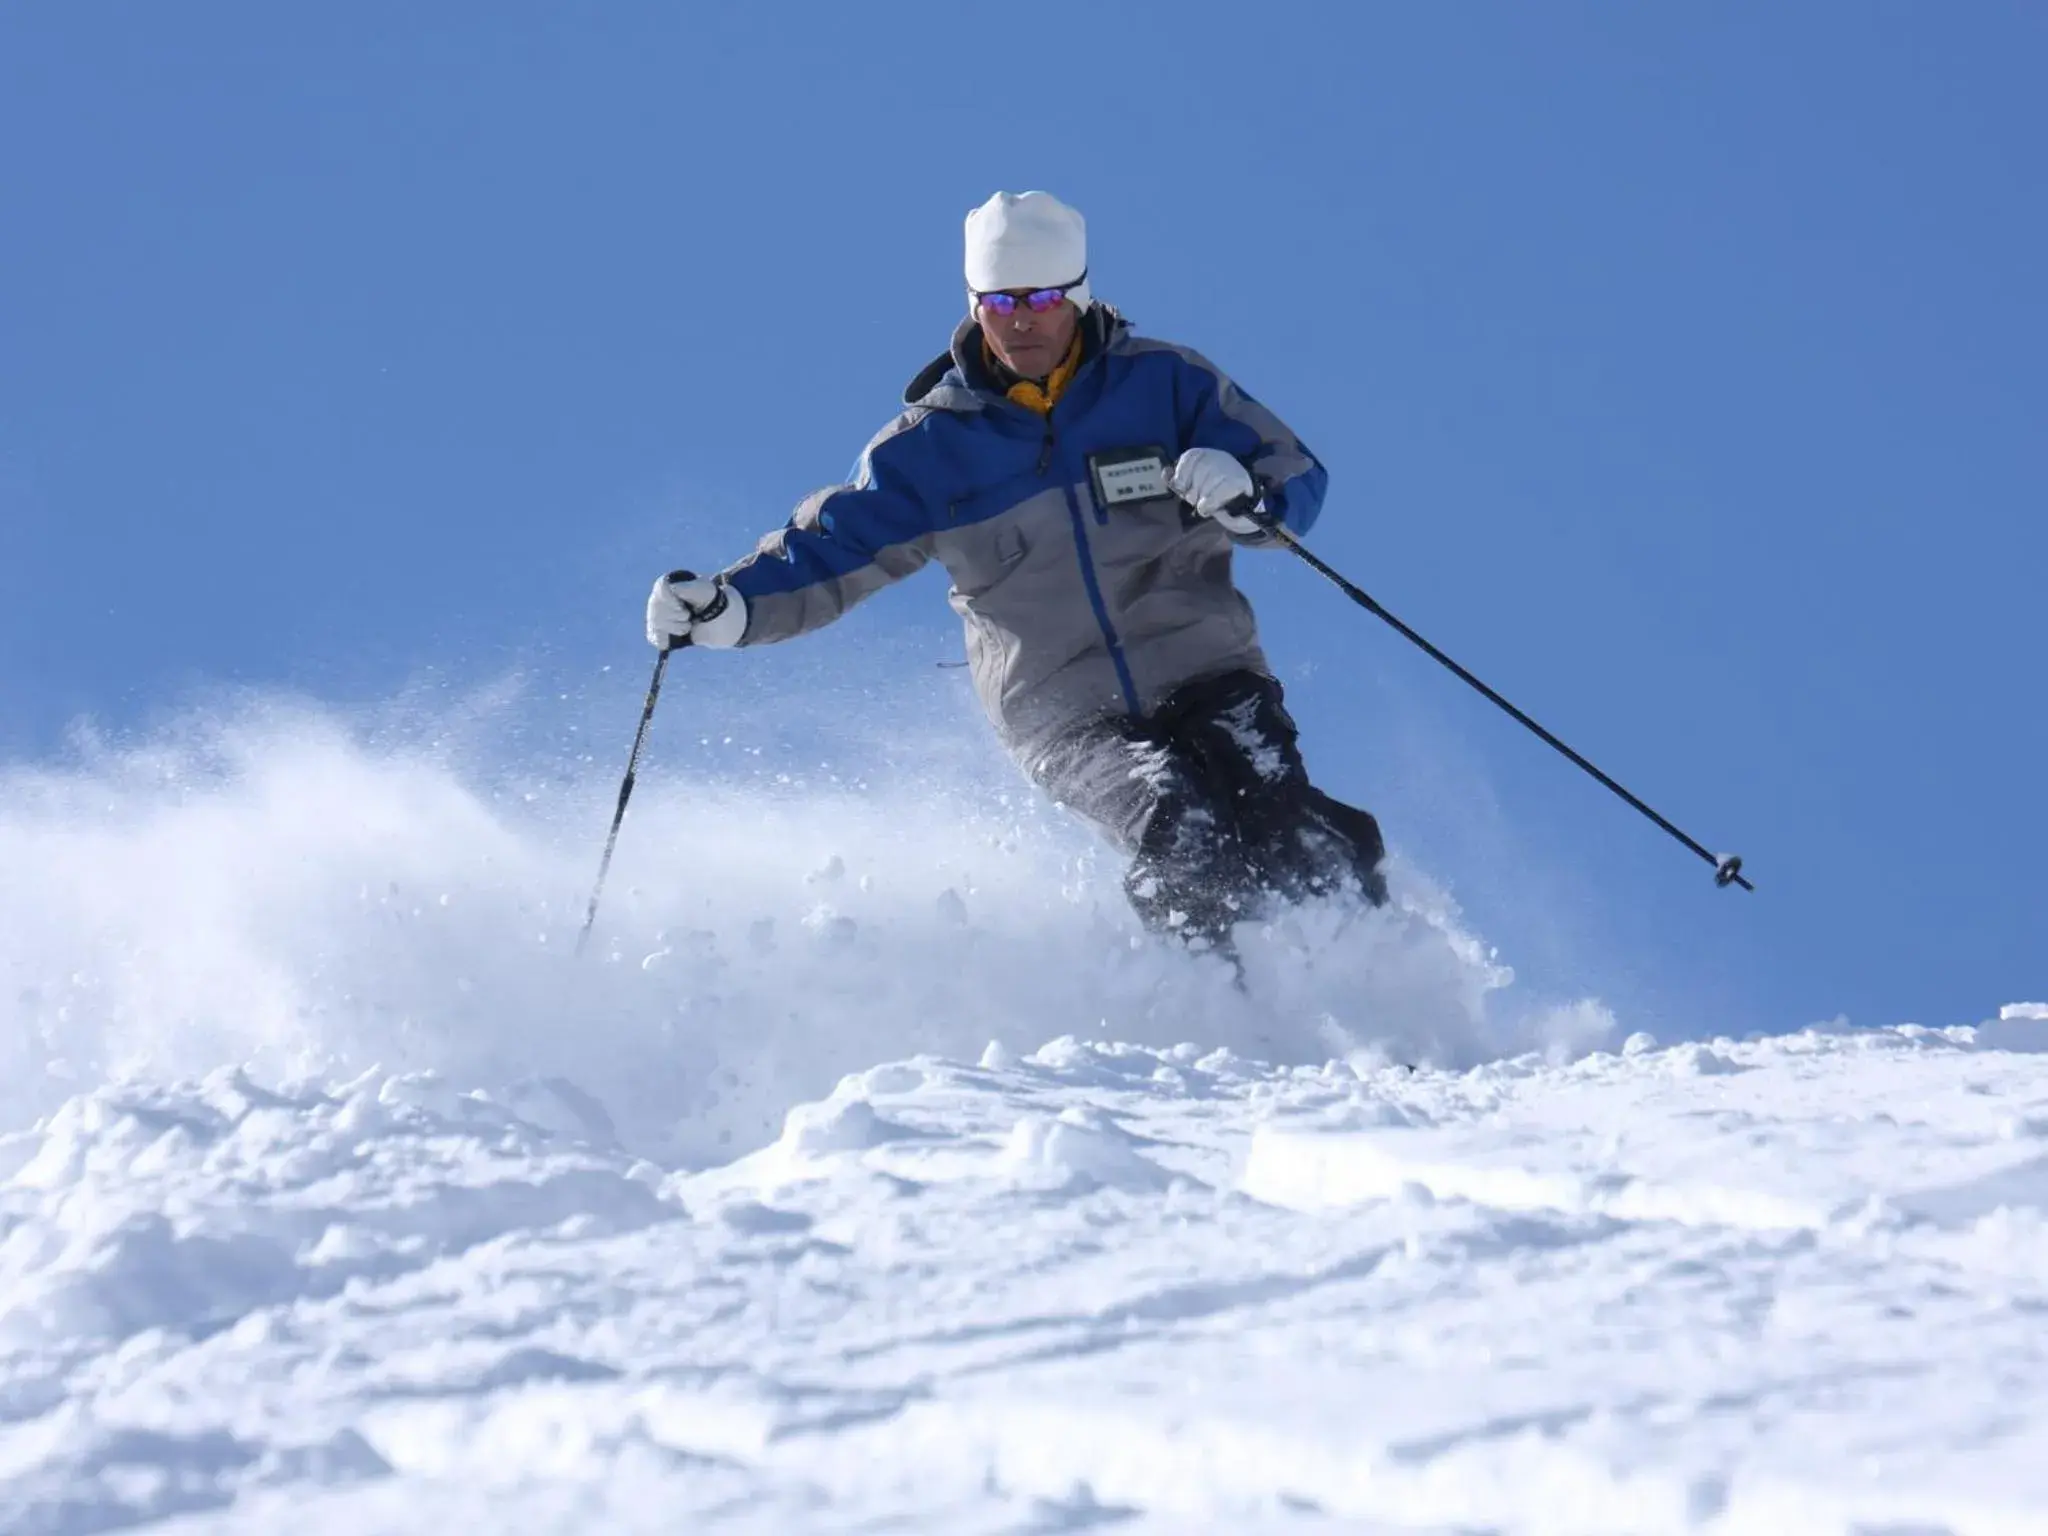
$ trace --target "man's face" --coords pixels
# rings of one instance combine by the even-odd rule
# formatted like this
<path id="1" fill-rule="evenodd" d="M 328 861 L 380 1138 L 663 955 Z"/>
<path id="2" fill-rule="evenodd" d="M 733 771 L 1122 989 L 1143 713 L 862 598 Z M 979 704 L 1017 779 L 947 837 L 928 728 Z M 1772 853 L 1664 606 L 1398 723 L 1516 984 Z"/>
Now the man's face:
<path id="1" fill-rule="evenodd" d="M 1035 314 L 1022 300 L 1022 290 L 1018 291 L 1019 302 L 1009 316 L 996 315 L 985 307 L 977 306 L 977 315 L 990 346 L 1000 362 L 1023 379 L 1042 381 L 1063 361 L 1074 336 L 1080 313 L 1071 300 L 1063 299 L 1054 309 Z"/>

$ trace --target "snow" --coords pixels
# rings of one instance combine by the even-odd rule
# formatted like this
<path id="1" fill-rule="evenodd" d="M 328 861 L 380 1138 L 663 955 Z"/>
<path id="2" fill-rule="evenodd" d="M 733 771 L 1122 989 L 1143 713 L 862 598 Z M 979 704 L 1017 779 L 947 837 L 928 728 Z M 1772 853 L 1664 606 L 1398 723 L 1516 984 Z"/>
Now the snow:
<path id="1" fill-rule="evenodd" d="M 2034 1530 L 2047 1503 L 2048 1057 L 1988 1048 L 1971 1029 L 1803 1033 L 1709 1048 L 1736 1070 L 1698 1073 L 1685 1046 L 1551 1062 L 1531 1053 L 1456 1073 L 1365 1064 L 1276 1068 L 1223 1051 L 1060 1042 L 996 1065 L 921 1057 L 851 1075 L 822 1100 L 794 1107 L 775 1142 L 723 1166 L 673 1172 L 522 1120 L 498 1103 L 413 1076 L 264 1091 L 231 1070 L 175 1086 L 96 1088 L 17 1142 L 1 1209 L 0 1529 L 80 1532 L 188 1512 L 173 1531 L 464 1529 L 1070 1530 L 1128 1515 L 1160 1529 Z"/>
<path id="2" fill-rule="evenodd" d="M 2015 1003 L 1976 1027 L 1849 1028 L 1660 1043 L 1588 999 L 1520 998 L 1507 969 L 1413 870 L 1391 915 L 1310 908 L 1248 933 L 1242 991 L 1218 962 L 1135 942 L 1110 872 L 1065 830 L 993 788 L 905 815 L 894 790 L 649 779 L 591 958 L 569 956 L 606 788 L 594 778 L 549 818 L 431 754 L 374 745 L 323 717 L 262 722 L 0 783 L 0 1349 L 0 1532 L 46 1536 L 138 1527 L 189 1533 L 832 1531 L 2040 1532 L 2048 1499 L 2048 1005 Z"/>
<path id="3" fill-rule="evenodd" d="M 619 770 L 610 761 L 529 802 L 531 774 L 481 776 L 422 746 L 372 744 L 329 714 L 235 717 L 64 771 L 0 770 L 0 1039 L 0 1127 L 24 1125 L 102 1079 L 194 1077 L 233 1063 L 270 1082 L 392 1068 L 436 1070 L 457 1087 L 503 1089 L 512 1077 L 569 1082 L 603 1108 L 619 1138 L 663 1162 L 704 1162 L 770 1139 L 791 1104 L 821 1095 L 842 1074 L 911 1052 L 974 1056 L 993 1038 L 1023 1053 L 1064 1032 L 1170 1045 L 1188 1038 L 1289 1062 L 1371 1047 L 1452 1066 L 1551 1041 L 1590 1043 L 1613 1025 L 1599 1012 L 1513 995 L 1512 974 L 1462 929 L 1454 907 L 1411 879 L 1414 923 L 1349 925 L 1341 913 L 1302 913 L 1247 939 L 1250 994 L 1232 989 L 1221 961 L 1193 965 L 1138 940 L 1115 876 L 1088 836 L 1032 797 L 1006 768 L 990 787 L 914 782 L 883 786 L 709 777 L 654 760 L 644 770 L 586 963 L 571 960 Z"/>

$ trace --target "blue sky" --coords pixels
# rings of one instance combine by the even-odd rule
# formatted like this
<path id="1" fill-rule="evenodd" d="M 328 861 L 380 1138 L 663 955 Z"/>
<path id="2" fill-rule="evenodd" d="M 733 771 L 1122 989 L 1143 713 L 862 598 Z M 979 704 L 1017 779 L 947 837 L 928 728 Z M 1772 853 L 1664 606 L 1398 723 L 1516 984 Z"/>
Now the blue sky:
<path id="1" fill-rule="evenodd" d="M 73 719 L 132 729 L 221 684 L 286 687 L 344 703 L 382 699 L 426 674 L 461 682 L 523 668 L 617 716 L 622 751 L 645 654 L 637 612 L 655 571 L 730 560 L 807 490 L 839 477 L 959 313 L 959 218 L 994 188 L 1051 187 L 1090 215 L 1094 288 L 1147 330 L 1201 347 L 1277 408 L 1333 468 L 1324 555 L 1710 843 L 1745 852 L 1761 891 L 1739 896 L 1293 563 L 1271 558 L 1245 572 L 1320 778 L 1383 813 L 1393 840 L 1453 887 L 1502 946 L 1679 1024 L 1775 1029 L 1829 1016 L 1953 1023 L 2048 987 L 2042 572 L 2048 571 L 2048 216 L 2039 193 L 2048 15 L 2035 5 L 1040 5 L 1015 13 L 912 6 L 72 4 L 0 12 L 0 755 L 58 757 Z M 928 572 L 795 654 L 704 659 L 695 711 L 790 715 L 829 744 L 836 695 L 794 683 L 827 674 L 855 691 L 959 652 L 940 577 Z"/>

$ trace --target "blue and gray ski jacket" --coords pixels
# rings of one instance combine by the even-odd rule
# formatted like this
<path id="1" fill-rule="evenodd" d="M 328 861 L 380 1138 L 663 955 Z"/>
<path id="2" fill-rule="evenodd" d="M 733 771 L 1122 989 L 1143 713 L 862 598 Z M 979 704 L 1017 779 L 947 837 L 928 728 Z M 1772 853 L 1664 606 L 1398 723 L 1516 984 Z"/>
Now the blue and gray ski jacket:
<path id="1" fill-rule="evenodd" d="M 867 596 L 936 559 L 952 577 L 951 603 L 964 620 L 970 668 L 980 700 L 1009 749 L 1028 765 L 1043 745 L 1080 720 L 1112 713 L 1141 717 L 1184 683 L 1240 668 L 1267 671 L 1250 606 L 1232 583 L 1232 537 L 1166 491 L 1163 479 L 1182 450 L 1201 445 L 1239 456 L 1264 492 L 1265 506 L 1297 534 L 1310 528 L 1324 497 L 1327 472 L 1281 421 L 1196 352 L 1136 335 L 1115 312 L 1097 304 L 1084 319 L 1084 361 L 1046 416 L 1009 400 L 983 360 L 980 326 L 970 318 L 956 332 L 951 351 L 926 368 L 905 391 L 906 410 L 868 445 L 850 483 L 815 492 L 755 553 L 722 574 L 747 602 L 746 645 L 779 641 L 819 628 Z"/>

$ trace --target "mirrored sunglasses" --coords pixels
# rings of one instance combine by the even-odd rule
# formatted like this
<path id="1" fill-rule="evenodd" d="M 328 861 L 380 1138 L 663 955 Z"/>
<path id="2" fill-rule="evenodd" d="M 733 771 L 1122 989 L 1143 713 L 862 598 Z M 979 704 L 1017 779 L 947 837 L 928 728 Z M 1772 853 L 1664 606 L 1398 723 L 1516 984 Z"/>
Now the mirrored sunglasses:
<path id="1" fill-rule="evenodd" d="M 975 295 L 977 306 L 993 315 L 1007 317 L 1014 313 L 1021 302 L 1034 313 L 1046 313 L 1053 309 L 1066 298 L 1068 292 L 1086 280 L 1085 270 L 1081 276 L 1062 286 L 1034 290 L 1021 294 L 1002 291 L 981 292 Z"/>

